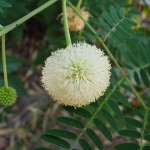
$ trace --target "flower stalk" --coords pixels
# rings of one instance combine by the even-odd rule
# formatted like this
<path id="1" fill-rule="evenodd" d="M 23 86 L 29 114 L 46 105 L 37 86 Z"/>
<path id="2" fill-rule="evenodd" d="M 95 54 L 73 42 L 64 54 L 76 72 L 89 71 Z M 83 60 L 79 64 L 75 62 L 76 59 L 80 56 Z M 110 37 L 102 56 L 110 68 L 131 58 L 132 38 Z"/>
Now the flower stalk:
<path id="1" fill-rule="evenodd" d="M 2 59 L 3 67 L 4 81 L 5 88 L 8 88 L 8 84 L 7 73 L 6 58 L 5 45 L 5 36 L 4 34 L 1 38 L 2 42 Z"/>
<path id="2" fill-rule="evenodd" d="M 79 10 L 83 1 L 84 0 L 79 0 L 77 4 L 77 9 Z"/>
<path id="3" fill-rule="evenodd" d="M 71 39 L 69 29 L 67 16 L 66 5 L 66 0 L 62 0 L 62 4 L 63 14 L 64 28 L 66 40 L 67 45 L 71 45 Z"/>

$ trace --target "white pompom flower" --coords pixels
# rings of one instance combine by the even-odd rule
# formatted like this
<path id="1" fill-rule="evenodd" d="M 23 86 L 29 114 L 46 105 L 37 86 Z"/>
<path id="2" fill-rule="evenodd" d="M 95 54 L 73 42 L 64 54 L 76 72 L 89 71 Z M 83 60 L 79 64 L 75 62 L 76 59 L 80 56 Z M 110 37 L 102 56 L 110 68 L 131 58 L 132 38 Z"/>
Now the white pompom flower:
<path id="1" fill-rule="evenodd" d="M 110 76 L 110 72 L 111 66 L 107 56 L 104 55 L 103 51 L 95 46 L 90 45 L 83 42 L 84 43 L 80 42 L 75 44 L 67 46 L 65 49 L 61 49 L 55 52 L 49 57 L 47 59 L 43 68 L 42 75 L 43 73 L 42 80 L 45 88 L 52 97 L 55 100 L 59 103 L 66 105 L 77 107 L 80 107 L 88 104 L 95 101 L 101 96 L 103 95 L 109 85 Z"/>

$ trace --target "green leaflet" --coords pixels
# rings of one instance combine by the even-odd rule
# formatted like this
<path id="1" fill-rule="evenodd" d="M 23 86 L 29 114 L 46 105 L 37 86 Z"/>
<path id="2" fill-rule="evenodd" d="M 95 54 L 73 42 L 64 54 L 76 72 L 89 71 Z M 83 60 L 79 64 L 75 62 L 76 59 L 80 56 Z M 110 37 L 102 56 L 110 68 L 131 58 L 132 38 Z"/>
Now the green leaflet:
<path id="1" fill-rule="evenodd" d="M 138 67 L 140 67 L 140 63 L 138 61 L 131 52 L 127 51 L 126 54 L 127 56 L 133 64 L 134 65 Z"/>
<path id="2" fill-rule="evenodd" d="M 125 120 L 127 123 L 133 126 L 138 128 L 142 128 L 143 126 L 141 122 L 137 120 L 130 117 L 126 117 Z"/>
<path id="3" fill-rule="evenodd" d="M 117 124 L 115 120 L 112 116 L 107 110 L 103 109 L 102 108 L 101 112 L 104 117 L 109 123 L 113 129 L 117 131 L 118 129 L 118 128 Z"/>
<path id="4" fill-rule="evenodd" d="M 118 91 L 117 90 L 114 94 L 115 96 L 119 101 L 120 102 L 126 106 L 130 108 L 131 107 L 130 103 L 129 103 L 127 98 L 121 93 Z"/>
<path id="5" fill-rule="evenodd" d="M 58 129 L 50 129 L 52 130 L 48 130 L 47 133 L 48 134 L 59 137 L 71 139 L 76 139 L 77 138 L 76 134 L 75 134 L 72 132 L 64 130 Z"/>
<path id="6" fill-rule="evenodd" d="M 4 12 L 3 8 L 8 8 L 13 6 L 4 0 L 1 0 L 0 3 L 0 12 L 3 13 Z"/>
<path id="7" fill-rule="evenodd" d="M 55 144 L 63 148 L 68 149 L 70 148 L 70 144 L 64 140 L 60 138 L 47 134 L 45 134 L 41 136 L 42 139 L 50 143 Z"/>
<path id="8" fill-rule="evenodd" d="M 121 18 L 124 18 L 125 16 L 125 8 L 120 8 L 119 10 L 119 14 Z"/>
<path id="9" fill-rule="evenodd" d="M 130 65 L 126 63 L 122 63 L 123 66 L 130 70 L 133 70 L 133 67 Z"/>
<path id="10" fill-rule="evenodd" d="M 132 92 L 132 91 L 131 87 L 124 83 L 121 83 L 121 87 L 130 92 Z"/>
<path id="11" fill-rule="evenodd" d="M 146 87 L 150 87 L 150 83 L 147 73 L 143 70 L 145 69 L 141 69 L 140 72 L 141 78 Z"/>
<path id="12" fill-rule="evenodd" d="M 132 150 L 139 150 L 139 148 L 140 148 L 138 144 L 134 143 L 123 143 L 125 144 L 120 144 L 115 146 L 115 148 L 114 146 L 115 150 L 130 150 L 132 147 Z"/>
<path id="13" fill-rule="evenodd" d="M 103 20 L 104 19 L 99 18 L 99 20 L 100 24 L 104 27 L 102 28 L 106 28 L 104 29 L 109 31 L 110 29 L 109 25 Z"/>
<path id="14" fill-rule="evenodd" d="M 134 72 L 134 78 L 138 86 L 139 84 L 140 86 L 140 80 L 139 76 L 137 72 Z"/>
<path id="15" fill-rule="evenodd" d="M 76 108 L 76 109 L 72 107 L 64 107 L 66 110 L 72 113 L 81 117 L 83 117 L 87 119 L 89 119 L 91 117 L 91 113 L 87 110 L 83 108 Z"/>
<path id="16" fill-rule="evenodd" d="M 138 52 L 141 59 L 141 63 L 146 63 L 144 62 L 148 63 L 149 62 L 148 53 L 147 49 L 144 47 L 143 43 L 139 42 L 137 46 Z"/>
<path id="17" fill-rule="evenodd" d="M 11 7 L 11 5 L 4 0 L 1 0 L 0 2 L 0 6 L 5 7 Z"/>
<path id="18" fill-rule="evenodd" d="M 110 107 L 120 119 L 123 119 L 124 118 L 123 115 L 118 106 L 113 100 L 109 100 L 108 103 L 108 104 Z"/>
<path id="19" fill-rule="evenodd" d="M 150 134 L 148 134 L 144 136 L 144 138 L 145 140 L 150 142 Z"/>
<path id="20" fill-rule="evenodd" d="M 132 138 L 140 138 L 141 136 L 141 135 L 138 131 L 125 129 L 121 129 L 123 130 L 119 130 L 118 132 L 120 135 Z"/>
<path id="21" fill-rule="evenodd" d="M 104 11 L 103 14 L 103 16 L 107 22 L 108 23 L 113 26 L 114 24 L 115 26 L 115 23 L 110 15 L 107 11 Z"/>
<path id="22" fill-rule="evenodd" d="M 112 141 L 112 136 L 109 130 L 105 125 L 100 119 L 94 119 L 94 121 L 93 121 L 95 125 L 103 134 L 108 140 Z"/>
<path id="23" fill-rule="evenodd" d="M 120 23 L 120 24 L 123 29 L 127 32 L 133 34 L 135 33 L 135 31 L 131 29 L 129 25 L 125 23 L 127 22 L 123 21 Z"/>
<path id="24" fill-rule="evenodd" d="M 83 123 L 77 120 L 67 117 L 58 117 L 57 120 L 58 121 L 64 124 L 66 124 L 80 129 L 84 128 L 84 127 Z"/>
<path id="25" fill-rule="evenodd" d="M 91 146 L 83 139 L 81 139 L 80 138 L 79 143 L 81 146 L 83 150 L 92 150 Z"/>
<path id="26" fill-rule="evenodd" d="M 111 69 L 112 76 L 111 74 L 112 77 L 110 78 L 114 80 L 114 82 L 117 82 L 119 80 L 118 77 L 118 76 L 115 70 L 113 69 Z"/>
<path id="27" fill-rule="evenodd" d="M 93 142 L 97 147 L 98 149 L 102 150 L 103 149 L 103 145 L 101 141 L 94 131 L 91 129 L 86 129 L 86 133 Z"/>
<path id="28" fill-rule="evenodd" d="M 138 109 L 133 108 L 135 109 L 133 109 L 134 114 L 135 114 L 141 118 L 142 119 L 144 119 L 144 115 L 143 112 Z"/>
<path id="29" fill-rule="evenodd" d="M 131 26 L 136 26 L 136 23 L 134 22 L 130 19 L 129 18 L 125 18 L 125 23 Z"/>
<path id="30" fill-rule="evenodd" d="M 116 10 L 112 5 L 110 8 L 110 12 L 112 17 L 117 24 L 120 20 L 117 14 Z"/>

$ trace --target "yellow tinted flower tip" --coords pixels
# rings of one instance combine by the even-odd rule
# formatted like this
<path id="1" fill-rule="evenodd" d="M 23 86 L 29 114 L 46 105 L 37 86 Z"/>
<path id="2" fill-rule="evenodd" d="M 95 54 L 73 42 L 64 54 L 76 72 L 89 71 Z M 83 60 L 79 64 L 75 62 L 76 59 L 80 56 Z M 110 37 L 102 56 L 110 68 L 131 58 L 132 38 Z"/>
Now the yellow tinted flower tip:
<path id="1" fill-rule="evenodd" d="M 1 89 L 0 87 L 0 105 L 5 106 L 9 106 L 13 105 L 16 101 L 17 97 L 17 94 L 15 89 L 11 87 L 5 88 L 6 87 L 2 87 Z"/>
<path id="2" fill-rule="evenodd" d="M 97 48 L 93 46 L 82 42 L 67 46 L 65 49 L 61 49 L 55 52 L 49 57 L 47 59 L 45 63 L 45 67 L 43 68 L 42 75 L 43 73 L 42 80 L 43 84 L 45 88 L 55 101 L 64 105 L 67 105 L 76 107 L 80 107 L 88 104 L 95 101 L 101 96 L 103 95 L 109 85 L 110 76 L 110 72 L 111 66 L 107 56 L 105 56 L 102 50 Z"/>
<path id="3" fill-rule="evenodd" d="M 67 13 L 69 28 L 72 32 L 73 31 L 83 30 L 83 29 L 85 25 L 84 21 L 74 12 L 72 8 L 68 7 L 67 8 Z M 83 8 L 82 7 L 79 11 L 81 15 L 85 20 L 85 21 L 89 21 L 88 20 L 90 16 L 89 12 L 87 11 Z"/>

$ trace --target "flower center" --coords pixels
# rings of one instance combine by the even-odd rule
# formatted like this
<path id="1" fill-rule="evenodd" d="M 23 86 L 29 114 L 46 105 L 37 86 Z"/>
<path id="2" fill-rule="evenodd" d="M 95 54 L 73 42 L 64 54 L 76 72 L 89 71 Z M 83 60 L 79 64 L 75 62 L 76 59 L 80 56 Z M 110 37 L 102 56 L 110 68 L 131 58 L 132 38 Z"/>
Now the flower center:
<path id="1" fill-rule="evenodd" d="M 86 75 L 86 73 L 83 67 L 79 65 L 74 65 L 73 63 L 73 67 L 74 69 L 72 71 L 72 75 L 71 75 L 73 79 L 78 79 L 76 78 L 83 79 Z"/>
<path id="2" fill-rule="evenodd" d="M 93 74 L 89 66 L 84 63 L 86 62 L 80 63 L 82 62 L 75 62 L 77 63 L 73 63 L 70 67 L 68 71 L 69 71 L 69 73 L 67 77 L 67 78 L 75 80 L 87 80 L 88 79 L 89 81 L 89 76 Z"/>

